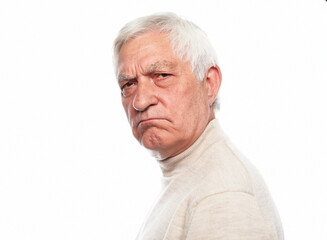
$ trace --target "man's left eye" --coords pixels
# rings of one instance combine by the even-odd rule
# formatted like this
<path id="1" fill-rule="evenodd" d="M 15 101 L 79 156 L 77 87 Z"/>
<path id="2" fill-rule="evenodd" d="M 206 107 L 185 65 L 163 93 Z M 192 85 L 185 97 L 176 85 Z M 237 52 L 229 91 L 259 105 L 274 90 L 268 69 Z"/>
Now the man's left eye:
<path id="1" fill-rule="evenodd" d="M 156 76 L 159 78 L 165 78 L 169 76 L 171 74 L 165 73 L 161 73 Z"/>

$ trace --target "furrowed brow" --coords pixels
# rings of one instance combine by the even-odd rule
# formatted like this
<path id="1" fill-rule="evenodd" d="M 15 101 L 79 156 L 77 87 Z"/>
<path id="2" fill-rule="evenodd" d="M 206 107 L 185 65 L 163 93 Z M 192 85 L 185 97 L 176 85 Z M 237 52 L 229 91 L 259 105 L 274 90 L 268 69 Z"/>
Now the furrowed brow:
<path id="1" fill-rule="evenodd" d="M 176 64 L 172 62 L 168 61 L 158 61 L 154 63 L 149 65 L 145 70 L 144 73 L 146 75 L 150 75 L 157 71 L 165 71 L 169 70 L 171 71 L 175 69 L 176 69 Z M 122 73 L 118 75 L 118 83 L 125 81 L 136 79 L 136 77 L 133 77 Z"/>
<path id="2" fill-rule="evenodd" d="M 124 74 L 119 74 L 118 77 L 118 83 L 122 82 L 123 81 L 128 81 L 133 79 L 135 78 Z"/>
<path id="3" fill-rule="evenodd" d="M 162 70 L 172 70 L 176 68 L 176 64 L 173 63 L 168 61 L 158 61 L 148 66 L 145 71 L 146 74 L 150 74 L 157 71 Z"/>

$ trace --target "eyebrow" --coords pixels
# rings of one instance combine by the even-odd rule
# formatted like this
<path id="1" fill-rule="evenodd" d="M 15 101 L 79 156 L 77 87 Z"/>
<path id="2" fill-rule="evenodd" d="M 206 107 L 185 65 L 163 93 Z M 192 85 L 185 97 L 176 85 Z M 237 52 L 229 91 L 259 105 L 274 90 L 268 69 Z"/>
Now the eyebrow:
<path id="1" fill-rule="evenodd" d="M 176 63 L 170 62 L 171 61 L 167 61 L 163 60 L 165 61 L 158 61 L 147 66 L 144 72 L 145 75 L 150 75 L 155 72 L 159 70 L 161 70 L 162 72 L 163 69 L 172 70 L 176 69 Z M 133 77 L 123 73 L 122 73 L 118 75 L 118 82 L 127 81 L 132 80 L 137 78 L 135 77 Z"/>
<path id="2" fill-rule="evenodd" d="M 127 75 L 123 74 L 119 74 L 118 77 L 118 83 L 122 82 L 123 81 L 128 81 L 136 78 L 132 77 L 131 77 Z"/>
<path id="3" fill-rule="evenodd" d="M 145 74 L 150 74 L 156 71 L 165 69 L 165 68 L 169 70 L 172 70 L 176 68 L 176 64 L 172 62 L 168 61 L 158 61 L 148 66 L 145 71 Z"/>

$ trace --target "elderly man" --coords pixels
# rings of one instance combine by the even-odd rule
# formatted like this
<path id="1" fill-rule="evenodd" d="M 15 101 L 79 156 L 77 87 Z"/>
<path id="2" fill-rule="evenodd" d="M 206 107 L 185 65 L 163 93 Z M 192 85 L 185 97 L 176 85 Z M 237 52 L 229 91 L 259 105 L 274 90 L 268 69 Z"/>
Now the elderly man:
<path id="1" fill-rule="evenodd" d="M 236 240 L 247 239 L 252 240 L 283 239 L 283 232 L 279 217 L 265 184 L 256 170 L 231 144 L 221 129 L 215 117 L 214 109 L 220 107 L 217 96 L 221 83 L 221 74 L 214 51 L 203 31 L 194 24 L 179 17 L 172 13 L 162 13 L 136 19 L 122 28 L 114 44 L 114 62 L 121 93 L 123 105 L 134 136 L 143 146 L 152 151 L 160 166 L 163 174 L 163 190 L 138 235 L 137 239 L 147 240 L 168 239 L 172 240 L 187 239 L 225 239 Z"/>

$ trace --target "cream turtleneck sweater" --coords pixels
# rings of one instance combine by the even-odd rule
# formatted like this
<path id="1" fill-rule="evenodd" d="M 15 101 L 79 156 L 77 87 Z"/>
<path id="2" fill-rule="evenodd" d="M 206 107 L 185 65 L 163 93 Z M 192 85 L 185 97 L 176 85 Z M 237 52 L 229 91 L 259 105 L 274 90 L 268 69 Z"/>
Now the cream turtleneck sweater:
<path id="1" fill-rule="evenodd" d="M 221 129 L 217 120 L 212 120 L 201 135 L 192 146 L 177 156 L 159 161 L 163 174 L 163 188 L 158 200 L 150 212 L 146 221 L 139 232 L 137 239 L 142 240 L 209 240 L 213 239 L 234 240 L 278 240 L 283 239 L 283 232 L 280 220 L 266 186 L 258 172 L 231 144 Z"/>

